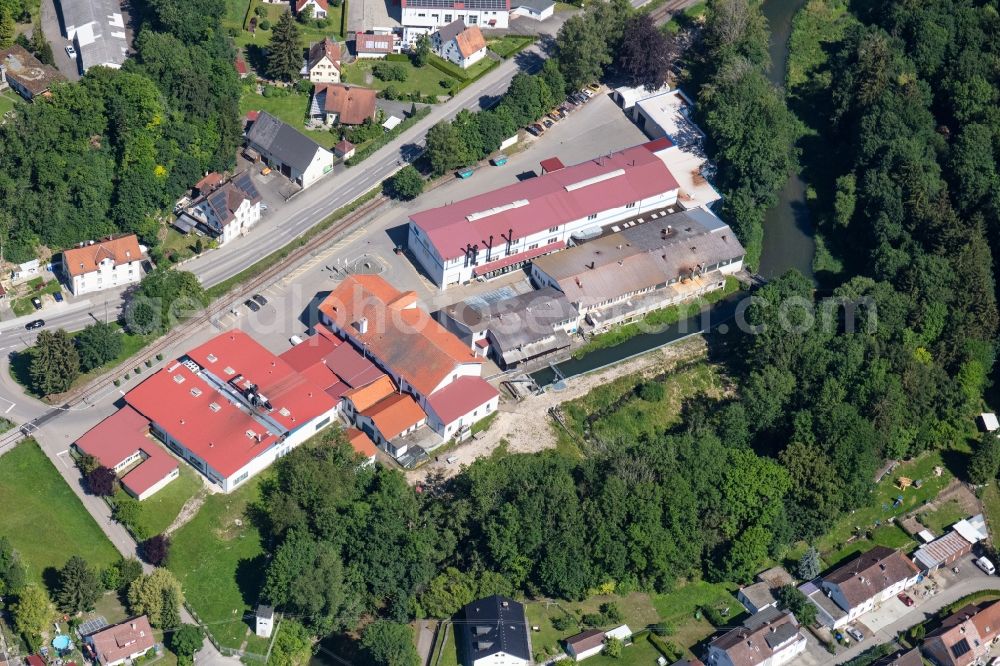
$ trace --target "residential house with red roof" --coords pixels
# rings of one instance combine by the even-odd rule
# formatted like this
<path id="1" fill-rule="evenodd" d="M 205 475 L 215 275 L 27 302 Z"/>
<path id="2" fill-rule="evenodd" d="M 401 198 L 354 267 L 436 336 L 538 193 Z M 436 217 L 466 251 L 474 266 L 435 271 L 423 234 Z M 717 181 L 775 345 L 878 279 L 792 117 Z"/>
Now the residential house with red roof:
<path id="1" fill-rule="evenodd" d="M 882 546 L 876 546 L 822 577 L 818 590 L 813 593 L 806 593 L 818 607 L 819 611 L 817 618 L 820 622 L 832 628 L 840 628 L 889 599 L 915 584 L 920 575 L 919 569 L 908 557 L 898 550 Z"/>
<path id="2" fill-rule="evenodd" d="M 316 19 L 327 19 L 329 8 L 328 0 L 295 0 L 294 4 L 296 15 L 300 14 L 308 8 L 310 8 L 312 13 L 312 17 Z"/>
<path id="3" fill-rule="evenodd" d="M 775 608 L 769 608 L 745 620 L 743 626 L 730 631 L 709 643 L 705 663 L 709 666 L 781 666 L 792 662 L 807 648 L 807 642 L 794 615 L 789 611 L 780 611 Z"/>
<path id="4" fill-rule="evenodd" d="M 326 125 L 361 125 L 367 120 L 374 120 L 376 112 L 376 90 L 357 86 L 337 83 L 319 83 L 314 88 L 310 109 L 310 116 Z"/>
<path id="5" fill-rule="evenodd" d="M 112 288 L 123 287 L 140 281 L 144 274 L 142 263 L 146 258 L 146 248 L 139 243 L 135 233 L 122 236 L 105 238 L 99 241 L 90 241 L 80 244 L 75 248 L 65 250 L 62 255 L 62 266 L 69 288 L 74 295 L 80 295 Z"/>
<path id="6" fill-rule="evenodd" d="M 467 26 L 461 18 L 456 20 L 442 27 L 431 35 L 431 42 L 432 48 L 440 57 L 466 69 L 477 63 L 486 56 L 487 46 L 481 30 L 477 25 Z"/>
<path id="7" fill-rule="evenodd" d="M 156 642 L 147 616 L 142 615 L 103 629 L 84 637 L 84 644 L 94 660 L 102 666 L 114 666 L 137 659 L 154 647 Z"/>
<path id="8" fill-rule="evenodd" d="M 102 421 L 78 439 L 74 444 L 79 453 L 96 457 L 101 465 L 114 471 L 119 477 L 121 485 L 127 492 L 140 501 L 150 497 L 179 476 L 179 462 L 149 436 L 149 420 L 130 407 L 126 406 Z"/>
<path id="9" fill-rule="evenodd" d="M 341 79 L 341 62 L 342 56 L 341 45 L 328 37 L 310 47 L 303 72 L 303 76 L 308 80 L 314 83 L 339 83 Z"/>
<path id="10" fill-rule="evenodd" d="M 922 643 L 922 651 L 927 658 L 939 666 L 966 666 L 984 663 L 995 641 L 1000 635 L 1000 602 L 995 601 L 990 603 L 970 604 L 958 610 L 943 621 L 940 627 L 927 635 Z"/>
<path id="11" fill-rule="evenodd" d="M 348 442 L 356 452 L 367 460 L 367 464 L 374 464 L 377 453 L 377 447 L 368 435 L 354 427 L 346 428 L 345 435 Z"/>
<path id="12" fill-rule="evenodd" d="M 199 197 L 182 213 L 174 224 L 178 229 L 187 230 L 197 227 L 211 235 L 220 246 L 234 239 L 245 235 L 260 221 L 262 214 L 262 199 L 248 172 L 243 172 L 224 184 L 216 184 Z M 204 190 L 199 186 L 199 192 Z"/>
<path id="13" fill-rule="evenodd" d="M 590 237 L 617 223 L 657 218 L 678 203 L 678 182 L 664 160 L 665 152 L 672 144 L 666 138 L 597 157 L 576 165 L 548 170 L 541 175 L 483 194 L 411 215 L 409 222 L 408 248 L 433 281 L 440 287 L 463 283 L 477 277 L 490 278 L 521 267 L 536 258 L 565 248 L 573 237 Z"/>
<path id="14" fill-rule="evenodd" d="M 367 357 L 375 361 L 403 393 L 411 395 L 416 403 L 427 415 L 427 425 L 443 440 L 466 437 L 473 423 L 496 411 L 500 394 L 481 377 L 482 359 L 475 356 L 468 347 L 418 306 L 415 291 L 400 292 L 382 277 L 373 275 L 352 275 L 341 282 L 318 307 L 323 323 L 348 340 Z"/>
<path id="15" fill-rule="evenodd" d="M 266 349 L 241 330 L 233 330 L 216 336 L 150 377 L 125 395 L 126 404 L 150 421 L 151 431 L 173 450 L 227 492 L 266 468 L 275 460 L 331 424 L 338 414 L 339 404 L 333 377 L 316 383 L 317 372 L 306 375 Z M 332 353 L 341 345 L 332 345 Z"/>

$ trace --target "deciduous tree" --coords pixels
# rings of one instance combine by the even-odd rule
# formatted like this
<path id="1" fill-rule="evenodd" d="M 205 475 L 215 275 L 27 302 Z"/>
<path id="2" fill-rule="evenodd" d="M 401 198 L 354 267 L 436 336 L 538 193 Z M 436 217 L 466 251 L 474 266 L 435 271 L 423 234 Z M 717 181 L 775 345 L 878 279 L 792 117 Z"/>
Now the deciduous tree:
<path id="1" fill-rule="evenodd" d="M 11 606 L 15 630 L 25 638 L 32 650 L 36 649 L 41 646 L 41 634 L 48 629 L 55 616 L 55 609 L 47 593 L 39 586 L 32 584 L 23 588 L 18 595 L 17 601 Z"/>
<path id="2" fill-rule="evenodd" d="M 114 494 L 117 478 L 114 471 L 102 465 L 93 470 L 86 478 L 87 487 L 90 493 L 101 496 L 108 497 Z"/>
<path id="3" fill-rule="evenodd" d="M 625 25 L 624 34 L 620 48 L 616 51 L 616 64 L 619 71 L 627 77 L 630 85 L 643 86 L 648 90 L 655 90 L 665 84 L 675 53 L 675 46 L 672 40 L 657 27 L 648 13 L 640 13 L 631 17 Z"/>
<path id="4" fill-rule="evenodd" d="M 122 341 L 120 330 L 114 324 L 98 322 L 88 326 L 78 333 L 75 339 L 80 358 L 81 370 L 88 372 L 116 358 L 121 353 Z"/>
<path id="5" fill-rule="evenodd" d="M 380 620 L 376 620 L 365 628 L 361 643 L 374 663 L 383 666 L 419 666 L 420 660 L 413 642 L 412 631 L 408 625 Z"/>
<path id="6" fill-rule="evenodd" d="M 203 630 L 199 626 L 188 624 L 181 624 L 170 636 L 170 649 L 177 655 L 179 663 L 188 664 L 192 663 L 194 655 L 201 649 L 204 641 L 204 635 Z"/>
<path id="7" fill-rule="evenodd" d="M 141 576 L 133 581 L 128 590 L 128 601 L 130 612 L 148 615 L 151 625 L 158 628 L 168 628 L 179 624 L 179 612 L 183 602 L 183 596 L 180 584 L 171 572 L 163 568 L 156 568 L 151 574 Z"/>

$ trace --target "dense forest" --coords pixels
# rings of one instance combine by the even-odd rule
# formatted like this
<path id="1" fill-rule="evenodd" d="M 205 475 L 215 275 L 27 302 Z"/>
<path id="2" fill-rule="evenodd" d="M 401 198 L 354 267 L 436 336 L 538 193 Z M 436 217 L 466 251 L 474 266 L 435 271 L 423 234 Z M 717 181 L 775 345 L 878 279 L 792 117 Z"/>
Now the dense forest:
<path id="1" fill-rule="evenodd" d="M 155 243 L 158 228 L 154 213 L 170 205 L 207 170 L 224 168 L 232 164 L 241 133 L 238 114 L 239 82 L 233 66 L 233 51 L 221 26 L 224 0 L 160 0 L 131 3 L 134 22 L 138 27 L 133 54 L 121 70 L 94 67 L 78 82 L 54 86 L 52 97 L 20 108 L 15 119 L 0 128 L 0 234 L 5 235 L 4 257 L 20 262 L 33 257 L 39 245 L 56 250 L 110 233 L 135 232 L 147 243 Z"/>
<path id="2" fill-rule="evenodd" d="M 306 447 L 283 459 L 262 503 L 268 541 L 275 552 L 263 593 L 279 604 L 297 610 L 317 633 L 351 625 L 360 614 L 376 613 L 398 621 L 414 615 L 446 616 L 479 594 L 503 589 L 575 599 L 597 590 L 665 590 L 690 577 L 743 582 L 798 541 L 812 541 L 843 516 L 868 502 L 877 470 L 885 461 L 964 444 L 992 374 L 997 314 L 990 236 L 997 234 L 999 190 L 996 170 L 998 139 L 996 40 L 1000 20 L 995 1 L 861 2 L 840 36 L 823 44 L 829 55 L 804 74 L 795 109 L 812 109 L 802 124 L 786 110 L 784 97 L 765 80 L 767 30 L 757 3 L 744 0 L 712 0 L 704 35 L 687 63 L 705 104 L 699 111 L 711 140 L 729 215 L 748 220 L 741 233 L 753 232 L 782 175 L 795 167 L 799 149 L 807 177 L 821 167 L 835 185 L 816 197 L 822 232 L 844 266 L 839 273 L 823 276 L 823 291 L 795 272 L 758 289 L 745 321 L 756 333 L 736 335 L 727 370 L 737 383 L 736 394 L 723 400 L 691 399 L 679 425 L 655 436 L 604 444 L 579 457 L 560 452 L 481 458 L 452 480 L 433 479 L 414 494 L 397 473 L 379 469 L 356 472 L 343 447 Z M 773 121 L 782 131 L 768 135 L 765 125 Z"/>

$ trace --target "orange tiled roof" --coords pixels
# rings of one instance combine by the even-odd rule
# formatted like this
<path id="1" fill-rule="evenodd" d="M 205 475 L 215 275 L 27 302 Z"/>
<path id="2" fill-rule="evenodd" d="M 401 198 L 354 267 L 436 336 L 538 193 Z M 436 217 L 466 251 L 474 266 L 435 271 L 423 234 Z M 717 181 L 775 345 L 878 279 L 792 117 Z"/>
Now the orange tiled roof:
<path id="1" fill-rule="evenodd" d="M 363 412 L 385 398 L 396 392 L 396 388 L 389 376 L 383 374 L 373 381 L 365 385 L 350 390 L 344 393 L 344 397 L 350 399 L 357 412 Z"/>
<path id="2" fill-rule="evenodd" d="M 63 262 L 66 270 L 72 277 L 97 270 L 99 262 L 109 258 L 113 260 L 116 266 L 143 258 L 137 238 L 133 233 L 122 237 L 110 239 L 81 247 L 71 249 L 63 251 Z"/>
<path id="3" fill-rule="evenodd" d="M 352 85 L 328 83 L 316 84 L 314 95 L 322 95 L 323 111 L 329 113 L 338 113 L 337 121 L 341 124 L 348 124 L 359 125 L 364 123 L 366 119 L 374 118 L 376 111 L 376 90 Z"/>
<path id="4" fill-rule="evenodd" d="M 486 46 L 485 40 L 479 27 L 474 25 L 467 28 L 456 36 L 455 39 L 462 56 L 467 58 Z"/>
<path id="5" fill-rule="evenodd" d="M 384 438 L 388 441 L 393 439 L 409 428 L 426 419 L 426 414 L 410 395 L 393 393 L 363 413 L 370 418 Z"/>
<path id="6" fill-rule="evenodd" d="M 347 440 L 356 452 L 367 458 L 375 456 L 377 452 L 377 448 L 370 438 L 362 431 L 352 427 L 347 429 L 346 434 Z"/>
<path id="7" fill-rule="evenodd" d="M 321 312 L 366 347 L 372 356 L 403 378 L 419 392 L 426 396 L 432 393 L 455 369 L 457 365 L 467 363 L 481 364 L 483 360 L 474 356 L 468 347 L 431 317 L 426 311 L 416 306 L 417 297 L 414 292 L 400 292 L 378 275 L 354 275 L 341 282 L 319 306 Z M 367 330 L 363 334 L 358 327 L 362 319 L 367 320 Z"/>

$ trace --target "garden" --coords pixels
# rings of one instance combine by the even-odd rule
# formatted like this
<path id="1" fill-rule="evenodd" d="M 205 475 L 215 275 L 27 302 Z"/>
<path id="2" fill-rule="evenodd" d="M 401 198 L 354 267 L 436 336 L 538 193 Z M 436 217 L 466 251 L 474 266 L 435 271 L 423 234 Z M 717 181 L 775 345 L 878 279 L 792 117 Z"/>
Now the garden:
<path id="1" fill-rule="evenodd" d="M 235 34 L 235 43 L 238 48 L 250 46 L 265 47 L 269 44 L 271 36 L 271 26 L 276 24 L 282 13 L 289 10 L 289 3 L 270 4 L 254 0 L 236 0 L 226 0 L 226 12 L 223 18 L 224 27 Z M 343 5 L 331 2 L 327 18 L 323 20 L 312 20 L 298 25 L 301 42 L 304 47 L 328 37 L 343 38 L 341 33 Z M 254 33 L 249 31 L 250 19 L 257 18 L 257 25 Z"/>
<path id="2" fill-rule="evenodd" d="M 181 463 L 179 467 L 179 476 L 153 495 L 141 502 L 134 499 L 120 488 L 111 501 L 116 510 L 115 519 L 124 524 L 138 541 L 164 532 L 177 518 L 186 502 L 192 499 L 204 487 L 201 478 L 189 465 Z M 130 507 L 125 510 L 119 507 Z M 123 514 L 128 511 L 127 517 Z"/>
<path id="3" fill-rule="evenodd" d="M 50 296 L 62 292 L 62 285 L 56 280 L 46 281 L 41 275 L 21 284 L 15 285 L 12 289 L 13 293 L 9 294 L 11 309 L 17 317 L 28 315 L 36 310 L 31 299 L 38 298 L 46 301 L 45 296 Z"/>
<path id="4" fill-rule="evenodd" d="M 373 88 L 382 92 L 383 96 L 402 97 L 418 94 L 425 98 L 451 94 L 452 89 L 460 83 L 458 79 L 428 64 L 416 68 L 408 59 L 387 61 L 373 60 L 359 60 L 343 67 L 342 80 L 347 83 Z M 385 78 L 381 78 L 376 73 L 379 68 L 386 68 Z"/>

